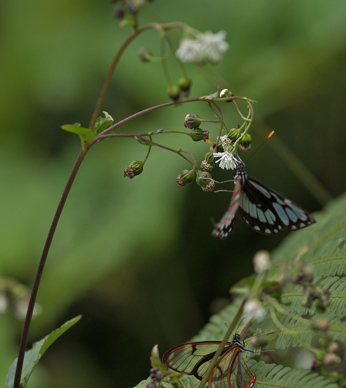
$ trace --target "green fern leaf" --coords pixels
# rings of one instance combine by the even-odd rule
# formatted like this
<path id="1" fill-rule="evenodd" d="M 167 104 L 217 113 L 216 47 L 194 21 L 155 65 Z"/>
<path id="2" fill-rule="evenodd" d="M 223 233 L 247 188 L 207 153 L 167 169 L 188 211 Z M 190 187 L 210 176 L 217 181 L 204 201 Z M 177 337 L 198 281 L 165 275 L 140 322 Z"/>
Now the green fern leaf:
<path id="1" fill-rule="evenodd" d="M 262 362 L 258 362 L 253 366 L 251 366 L 251 370 L 256 374 L 256 380 L 255 387 L 258 388 L 320 388 L 338 388 L 337 385 L 332 383 L 327 379 L 315 373 L 310 373 L 309 370 L 297 368 L 293 369 L 274 364 L 266 364 Z"/>
<path id="2" fill-rule="evenodd" d="M 329 276 L 342 275 L 346 274 L 346 196 L 344 195 L 331 203 L 321 212 L 316 215 L 316 224 L 289 236 L 280 247 L 273 254 L 273 262 L 290 262 L 295 264 L 295 268 L 299 267 L 299 262 L 311 263 L 315 267 L 314 276 L 316 280 Z"/>
<path id="3" fill-rule="evenodd" d="M 280 321 L 283 328 L 273 329 L 272 332 L 277 334 L 277 339 L 275 345 L 276 349 L 285 349 L 291 346 L 300 346 L 305 343 L 307 344 L 311 344 L 313 339 L 321 336 L 321 332 L 312 330 L 311 323 L 311 319 L 302 318 L 299 314 L 294 316 L 289 316 L 281 317 Z M 330 338 L 344 342 L 346 341 L 346 322 L 341 322 L 336 319 L 328 321 L 329 325 L 329 329 L 327 333 Z M 317 320 L 325 318 L 322 314 L 316 314 L 312 317 Z"/>
<path id="4" fill-rule="evenodd" d="M 330 304 L 327 308 L 326 315 L 327 313 L 328 318 L 338 318 L 340 319 L 345 316 L 346 306 L 346 278 L 340 278 L 336 276 L 329 276 L 320 281 L 319 285 L 325 290 L 330 291 Z M 310 309 L 302 305 L 303 287 L 299 285 L 295 286 L 292 286 L 290 291 L 288 291 L 289 287 L 285 287 L 286 292 L 283 292 L 281 296 L 282 302 L 288 306 L 288 310 L 296 313 L 302 315 L 308 314 L 312 315 L 316 312 L 317 302 L 316 300 Z"/>

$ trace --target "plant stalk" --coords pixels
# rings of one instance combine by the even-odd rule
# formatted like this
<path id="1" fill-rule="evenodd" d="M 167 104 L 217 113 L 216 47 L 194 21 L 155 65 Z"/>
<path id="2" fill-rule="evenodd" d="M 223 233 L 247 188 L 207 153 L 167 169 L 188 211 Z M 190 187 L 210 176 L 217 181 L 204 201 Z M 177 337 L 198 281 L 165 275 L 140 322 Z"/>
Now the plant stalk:
<path id="1" fill-rule="evenodd" d="M 74 166 L 66 185 L 62 195 L 49 230 L 43 250 L 39 263 L 31 293 L 23 328 L 19 349 L 16 368 L 13 388 L 20 388 L 20 383 L 24 359 L 28 336 L 33 313 L 39 286 L 46 261 L 55 231 L 67 198 L 80 166 L 87 152 L 82 150 L 79 155 Z"/>

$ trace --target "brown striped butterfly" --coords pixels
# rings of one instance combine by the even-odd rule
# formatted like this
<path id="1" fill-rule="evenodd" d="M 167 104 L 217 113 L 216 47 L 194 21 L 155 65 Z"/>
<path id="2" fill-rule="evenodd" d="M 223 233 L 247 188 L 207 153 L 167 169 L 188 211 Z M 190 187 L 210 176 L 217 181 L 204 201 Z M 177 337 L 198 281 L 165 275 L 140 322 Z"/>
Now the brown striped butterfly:
<path id="1" fill-rule="evenodd" d="M 244 164 L 237 168 L 237 172 L 234 179 L 235 186 L 229 207 L 219 223 L 216 224 L 212 232 L 212 236 L 224 239 L 234 230 L 236 215 L 238 211 L 247 224 L 253 229 L 258 232 L 266 234 L 274 234 L 278 233 L 284 229 L 289 230 L 298 230 L 306 227 L 316 222 L 312 216 L 306 211 L 286 198 L 257 181 L 247 176 Z"/>
<path id="2" fill-rule="evenodd" d="M 228 342 L 224 348 L 208 380 L 209 388 L 251 388 L 255 385 L 256 376 L 249 368 L 241 352 L 246 352 L 257 353 L 245 348 L 244 343 L 242 343 L 239 334 L 235 334 L 231 342 Z M 177 372 L 184 373 L 188 375 L 192 375 L 201 380 L 206 372 L 213 357 L 221 342 L 219 341 L 206 341 L 200 342 L 187 343 L 174 347 L 166 352 L 163 357 L 163 362 L 171 369 Z"/>

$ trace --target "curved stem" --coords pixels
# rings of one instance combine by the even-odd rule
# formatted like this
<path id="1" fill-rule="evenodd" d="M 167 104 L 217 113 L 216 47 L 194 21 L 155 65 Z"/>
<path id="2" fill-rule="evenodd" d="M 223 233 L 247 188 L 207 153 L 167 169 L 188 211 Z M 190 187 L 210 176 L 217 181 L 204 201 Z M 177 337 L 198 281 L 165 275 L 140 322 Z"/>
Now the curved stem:
<path id="1" fill-rule="evenodd" d="M 135 37 L 139 34 L 139 30 L 134 30 L 132 34 L 126 39 L 118 51 L 112 62 L 105 79 L 102 87 L 95 107 L 89 124 L 89 128 L 93 128 L 105 97 L 106 91 L 107 91 L 113 74 L 116 66 L 118 63 L 122 54 L 126 48 Z"/>
<path id="2" fill-rule="evenodd" d="M 23 364 L 27 341 L 30 325 L 34 308 L 40 282 L 46 261 L 53 237 L 59 220 L 67 198 L 77 173 L 86 153 L 85 151 L 81 151 L 77 159 L 62 195 L 49 230 L 43 250 L 39 263 L 30 298 L 22 333 L 18 355 L 15 375 L 13 388 L 19 388 Z"/>

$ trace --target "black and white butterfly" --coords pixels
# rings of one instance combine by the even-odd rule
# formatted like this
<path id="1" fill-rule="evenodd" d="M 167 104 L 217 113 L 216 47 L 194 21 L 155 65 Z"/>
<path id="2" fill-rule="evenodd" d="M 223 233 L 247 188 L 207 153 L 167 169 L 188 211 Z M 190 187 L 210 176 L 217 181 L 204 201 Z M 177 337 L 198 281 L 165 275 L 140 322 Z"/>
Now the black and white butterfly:
<path id="1" fill-rule="evenodd" d="M 212 236 L 224 239 L 233 231 L 235 225 L 236 215 L 238 211 L 248 225 L 256 231 L 265 234 L 274 234 L 278 233 L 284 229 L 289 230 L 296 230 L 304 228 L 316 222 L 312 216 L 306 211 L 286 198 L 257 181 L 247 176 L 244 165 L 237 167 L 237 172 L 234 178 L 235 185 L 229 208 L 220 221 L 215 226 L 212 232 Z"/>

